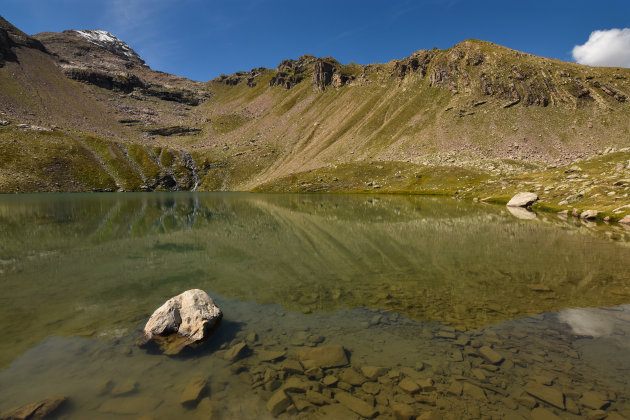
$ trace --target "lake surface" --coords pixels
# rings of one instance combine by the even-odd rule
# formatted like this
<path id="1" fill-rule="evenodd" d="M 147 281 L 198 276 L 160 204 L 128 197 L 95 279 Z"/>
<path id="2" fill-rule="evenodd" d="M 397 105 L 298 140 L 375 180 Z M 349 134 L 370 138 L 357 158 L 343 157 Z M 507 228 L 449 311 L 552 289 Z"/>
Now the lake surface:
<path id="1" fill-rule="evenodd" d="M 123 194 L 55 194 L 0 196 L 0 326 L 5 335 L 0 342 L 0 412 L 59 394 L 70 397 L 54 414 L 62 419 L 109 418 L 273 418 L 267 403 L 283 391 L 290 401 L 278 418 L 394 418 L 531 418 L 630 417 L 630 232 L 618 226 L 605 226 L 540 214 L 532 220 L 521 220 L 503 207 L 418 196 L 319 195 L 266 195 L 231 193 L 127 193 Z M 173 358 L 140 349 L 134 344 L 150 314 L 167 299 L 193 287 L 208 291 L 225 313 L 221 327 L 203 347 Z M 302 349 L 343 345 L 350 361 L 348 366 L 304 373 L 295 368 L 295 354 Z M 184 387 L 197 376 L 208 380 L 199 403 L 185 406 L 179 403 Z M 248 351 L 237 361 L 226 360 L 226 350 L 244 341 Z M 275 361 L 266 360 L 271 351 L 282 353 Z"/>

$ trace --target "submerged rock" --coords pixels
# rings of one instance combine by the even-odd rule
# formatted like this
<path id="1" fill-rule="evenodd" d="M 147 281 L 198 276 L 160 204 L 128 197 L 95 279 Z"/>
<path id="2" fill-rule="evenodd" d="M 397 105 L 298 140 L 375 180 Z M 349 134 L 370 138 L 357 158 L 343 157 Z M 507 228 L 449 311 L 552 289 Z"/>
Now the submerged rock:
<path id="1" fill-rule="evenodd" d="M 199 377 L 195 377 L 189 381 L 184 390 L 180 398 L 180 404 L 187 406 L 194 406 L 200 398 L 207 385 L 207 378 Z"/>
<path id="2" fill-rule="evenodd" d="M 222 311 L 204 291 L 197 289 L 192 289 L 170 299 L 166 302 L 153 313 L 144 328 L 143 334 L 138 340 L 137 345 L 142 346 L 151 341 L 155 342 L 164 353 L 170 355 L 178 354 L 185 346 L 196 346 L 207 340 L 220 324 L 222 317 Z"/>
<path id="3" fill-rule="evenodd" d="M 226 351 L 224 358 L 229 361 L 235 361 L 242 357 L 242 356 L 249 351 L 247 344 L 245 342 L 241 342 L 236 344 Z"/>
<path id="4" fill-rule="evenodd" d="M 42 419 L 46 418 L 55 411 L 69 398 L 65 396 L 52 396 L 54 397 L 49 397 L 38 402 L 29 404 L 18 408 L 13 409 L 4 413 L 0 414 L 0 420 L 10 420 L 33 419 Z"/>
<path id="5" fill-rule="evenodd" d="M 344 349 L 342 346 L 326 346 L 298 351 L 296 354 L 297 358 L 306 369 L 314 367 L 318 367 L 324 369 L 344 366 L 349 363 Z"/>
<path id="6" fill-rule="evenodd" d="M 537 194 L 528 192 L 521 192 L 512 197 L 507 204 L 508 207 L 525 207 L 529 206 L 539 199 L 538 198 Z"/>
<path id="7" fill-rule="evenodd" d="M 268 401 L 266 405 L 267 408 L 273 416 L 277 416 L 283 412 L 291 405 L 291 401 L 284 391 L 285 390 L 277 390 L 271 397 Z"/>

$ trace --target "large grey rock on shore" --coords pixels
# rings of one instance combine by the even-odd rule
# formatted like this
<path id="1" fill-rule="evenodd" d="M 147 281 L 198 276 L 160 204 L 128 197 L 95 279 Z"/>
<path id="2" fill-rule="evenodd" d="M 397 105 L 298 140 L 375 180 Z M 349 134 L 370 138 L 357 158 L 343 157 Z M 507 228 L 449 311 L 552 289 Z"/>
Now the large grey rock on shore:
<path id="1" fill-rule="evenodd" d="M 507 204 L 508 207 L 526 207 L 532 204 L 539 199 L 538 198 L 537 194 L 528 192 L 521 192 L 512 197 L 512 198 Z"/>
<path id="2" fill-rule="evenodd" d="M 139 339 L 137 344 L 141 346 L 151 341 L 155 342 L 165 354 L 173 355 L 179 353 L 185 346 L 193 346 L 203 343 L 218 327 L 222 318 L 222 311 L 204 291 L 197 289 L 191 289 L 170 299 L 157 309 L 151 316 L 144 328 L 143 334 Z"/>

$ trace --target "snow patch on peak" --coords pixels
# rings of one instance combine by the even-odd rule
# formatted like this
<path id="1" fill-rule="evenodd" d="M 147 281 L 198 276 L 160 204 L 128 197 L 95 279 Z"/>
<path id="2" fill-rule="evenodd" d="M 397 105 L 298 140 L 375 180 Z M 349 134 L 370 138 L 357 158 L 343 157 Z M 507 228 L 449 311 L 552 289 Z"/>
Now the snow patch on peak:
<path id="1" fill-rule="evenodd" d="M 138 58 L 137 54 L 125 43 L 110 33 L 104 30 L 76 30 L 74 32 L 91 43 L 114 51 L 123 55 L 129 58 Z"/>

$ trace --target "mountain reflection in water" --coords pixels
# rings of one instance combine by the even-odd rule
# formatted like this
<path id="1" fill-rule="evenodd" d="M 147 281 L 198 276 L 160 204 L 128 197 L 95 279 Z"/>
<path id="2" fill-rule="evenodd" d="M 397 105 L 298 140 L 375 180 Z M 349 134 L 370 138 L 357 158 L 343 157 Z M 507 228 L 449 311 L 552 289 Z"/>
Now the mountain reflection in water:
<path id="1" fill-rule="evenodd" d="M 167 298 L 190 288 L 200 288 L 228 298 L 265 304 L 277 303 L 286 311 L 299 311 L 306 314 L 361 307 L 398 313 L 415 320 L 438 321 L 460 329 L 475 328 L 514 318 L 573 307 L 611 306 L 630 302 L 630 252 L 623 231 L 606 234 L 540 216 L 537 220 L 518 220 L 499 207 L 442 199 L 411 196 L 324 195 L 265 195 L 225 193 L 158 193 L 150 194 L 69 194 L 4 197 L 0 200 L 0 265 L 4 290 L 0 312 L 0 324 L 12 339 L 0 344 L 0 367 L 48 335 L 100 337 L 112 337 L 134 328 Z M 31 321 L 25 324 L 16 319 L 16 313 Z"/>

